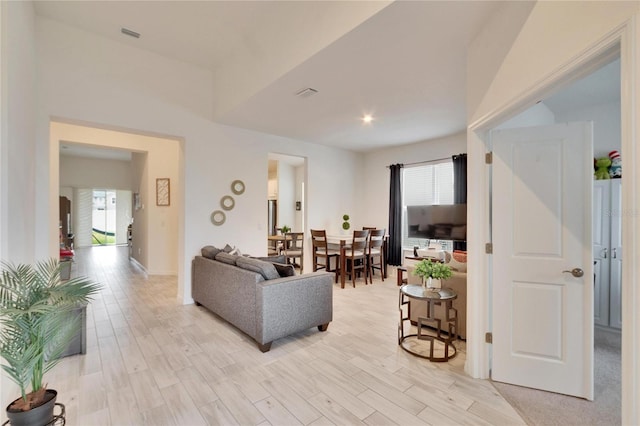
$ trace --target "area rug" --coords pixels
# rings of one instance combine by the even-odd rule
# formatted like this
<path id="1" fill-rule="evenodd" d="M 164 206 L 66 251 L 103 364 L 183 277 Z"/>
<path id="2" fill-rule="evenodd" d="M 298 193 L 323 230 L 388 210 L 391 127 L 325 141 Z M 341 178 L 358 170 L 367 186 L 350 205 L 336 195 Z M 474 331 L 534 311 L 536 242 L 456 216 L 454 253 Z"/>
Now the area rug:
<path id="1" fill-rule="evenodd" d="M 546 426 L 557 425 L 621 425 L 621 336 L 618 332 L 596 329 L 594 338 L 595 342 L 594 361 L 594 401 L 589 401 L 579 398 L 496 382 L 492 383 L 498 391 L 518 412 L 529 425 L 542 425 Z"/>

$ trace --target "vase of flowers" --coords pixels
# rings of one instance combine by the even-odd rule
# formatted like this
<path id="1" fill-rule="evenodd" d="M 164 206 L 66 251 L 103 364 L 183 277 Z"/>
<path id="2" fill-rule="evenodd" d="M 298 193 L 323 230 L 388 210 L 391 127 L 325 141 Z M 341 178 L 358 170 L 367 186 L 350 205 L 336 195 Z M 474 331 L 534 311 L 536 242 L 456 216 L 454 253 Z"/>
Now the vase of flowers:
<path id="1" fill-rule="evenodd" d="M 433 291 L 437 291 L 442 287 L 441 280 L 449 278 L 453 275 L 449 266 L 445 264 L 427 259 L 425 259 L 417 263 L 413 274 L 422 278 L 423 287 Z"/>

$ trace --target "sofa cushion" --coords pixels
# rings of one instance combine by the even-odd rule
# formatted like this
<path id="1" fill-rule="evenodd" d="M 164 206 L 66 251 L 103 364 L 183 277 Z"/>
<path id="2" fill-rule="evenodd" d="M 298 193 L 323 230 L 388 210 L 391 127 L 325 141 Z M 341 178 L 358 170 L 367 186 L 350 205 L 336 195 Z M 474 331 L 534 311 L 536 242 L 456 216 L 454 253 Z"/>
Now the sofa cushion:
<path id="1" fill-rule="evenodd" d="M 294 276 L 296 275 L 294 266 L 290 264 L 278 263 L 272 263 L 275 268 L 277 271 L 280 277 L 287 277 Z"/>
<path id="2" fill-rule="evenodd" d="M 202 256 L 211 259 L 215 259 L 215 256 L 222 250 L 210 245 L 209 245 L 202 248 L 201 251 Z"/>
<path id="3" fill-rule="evenodd" d="M 229 253 L 235 248 L 233 247 L 228 244 L 226 244 L 224 248 L 222 249 L 225 253 Z"/>
<path id="4" fill-rule="evenodd" d="M 231 265 L 236 265 L 236 262 L 239 257 L 240 256 L 231 255 L 222 251 L 215 255 L 215 260 Z"/>
<path id="5" fill-rule="evenodd" d="M 265 280 L 275 279 L 280 277 L 278 272 L 272 263 L 255 259 L 244 257 L 238 257 L 236 264 L 240 268 L 256 272 L 261 274 Z"/>

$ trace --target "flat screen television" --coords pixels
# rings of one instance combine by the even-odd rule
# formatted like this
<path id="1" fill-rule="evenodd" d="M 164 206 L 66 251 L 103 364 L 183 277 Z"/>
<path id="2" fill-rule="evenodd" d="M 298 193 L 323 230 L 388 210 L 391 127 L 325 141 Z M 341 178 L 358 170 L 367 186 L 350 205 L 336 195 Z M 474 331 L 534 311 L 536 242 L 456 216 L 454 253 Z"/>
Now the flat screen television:
<path id="1" fill-rule="evenodd" d="M 408 238 L 416 238 L 461 241 L 466 241 L 466 231 L 467 225 L 466 216 L 467 204 L 454 204 L 452 205 L 433 205 L 407 206 L 408 234 Z"/>

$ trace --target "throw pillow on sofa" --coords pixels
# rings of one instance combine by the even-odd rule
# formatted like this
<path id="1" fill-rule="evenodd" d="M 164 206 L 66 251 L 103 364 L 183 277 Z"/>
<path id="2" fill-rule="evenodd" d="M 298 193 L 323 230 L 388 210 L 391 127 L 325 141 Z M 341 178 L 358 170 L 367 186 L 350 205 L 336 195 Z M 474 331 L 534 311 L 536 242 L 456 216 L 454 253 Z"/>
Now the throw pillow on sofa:
<path id="1" fill-rule="evenodd" d="M 290 264 L 278 263 L 273 262 L 273 265 L 277 271 L 280 277 L 286 277 L 295 276 L 296 274 L 294 266 Z"/>
<path id="2" fill-rule="evenodd" d="M 273 263 L 245 257 L 239 257 L 236 261 L 236 266 L 240 267 L 240 268 L 256 272 L 261 274 L 265 280 L 269 280 L 279 278 L 280 276 Z"/>
<path id="3" fill-rule="evenodd" d="M 215 260 L 231 265 L 236 265 L 236 262 L 239 257 L 240 256 L 231 255 L 222 251 L 215 255 Z"/>
<path id="4" fill-rule="evenodd" d="M 211 259 L 215 259 L 215 257 L 218 253 L 222 251 L 222 250 L 210 245 L 209 245 L 202 248 L 201 251 L 202 256 Z"/>
<path id="5" fill-rule="evenodd" d="M 461 272 L 467 272 L 466 254 L 464 258 L 464 262 L 457 260 L 462 258 L 456 252 L 455 254 L 449 251 L 445 251 L 445 263 L 453 270 Z"/>
<path id="6" fill-rule="evenodd" d="M 279 255 L 275 256 L 257 257 L 251 257 L 254 259 L 275 263 L 286 264 L 286 257 L 283 255 Z"/>

